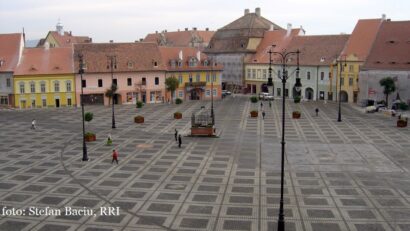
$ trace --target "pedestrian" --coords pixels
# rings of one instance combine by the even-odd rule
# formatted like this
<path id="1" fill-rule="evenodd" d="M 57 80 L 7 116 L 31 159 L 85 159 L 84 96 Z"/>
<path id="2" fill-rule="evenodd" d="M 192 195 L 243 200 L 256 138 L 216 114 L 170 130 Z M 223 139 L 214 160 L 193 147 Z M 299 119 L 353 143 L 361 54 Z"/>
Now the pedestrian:
<path id="1" fill-rule="evenodd" d="M 118 166 L 118 152 L 114 149 L 113 148 L 112 159 L 112 164 L 115 160 Z"/>
<path id="2" fill-rule="evenodd" d="M 175 135 L 174 133 L 175 139 L 176 143 L 178 140 L 178 132 L 176 128 L 175 131 Z"/>
<path id="3" fill-rule="evenodd" d="M 262 109 L 263 106 L 263 103 L 261 101 L 260 105 Z"/>
<path id="4" fill-rule="evenodd" d="M 270 109 L 272 105 L 271 102 L 272 101 L 269 101 L 269 105 Z"/>
<path id="5" fill-rule="evenodd" d="M 108 146 L 112 145 L 112 138 L 110 133 L 109 132 L 107 139 L 107 145 L 110 145 Z"/>
<path id="6" fill-rule="evenodd" d="M 318 116 L 319 110 L 318 108 L 315 109 L 316 115 L 317 116 Z"/>
<path id="7" fill-rule="evenodd" d="M 178 147 L 181 148 L 182 140 L 182 138 L 180 134 L 178 137 Z"/>
<path id="8" fill-rule="evenodd" d="M 264 120 L 265 115 L 265 111 L 262 111 L 262 116 Z"/>
<path id="9" fill-rule="evenodd" d="M 36 121 L 37 120 L 33 119 L 31 125 L 31 129 L 35 130 L 36 126 Z"/>

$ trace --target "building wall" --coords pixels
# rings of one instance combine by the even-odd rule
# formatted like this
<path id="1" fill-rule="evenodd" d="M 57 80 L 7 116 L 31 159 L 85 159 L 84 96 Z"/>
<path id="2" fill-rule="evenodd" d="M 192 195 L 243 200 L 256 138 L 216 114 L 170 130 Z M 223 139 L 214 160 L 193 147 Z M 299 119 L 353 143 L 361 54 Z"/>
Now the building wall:
<path id="1" fill-rule="evenodd" d="M 56 99 L 60 100 L 59 101 L 60 107 L 69 106 L 69 99 L 71 99 L 71 106 L 75 104 L 76 100 L 74 75 L 68 74 L 64 75 L 42 75 L 20 76 L 14 76 L 14 87 L 15 99 L 14 106 L 17 108 L 31 108 L 52 107 L 56 107 Z M 59 81 L 59 91 L 56 91 L 54 82 Z M 71 91 L 67 91 L 67 82 L 71 82 Z M 45 83 L 45 92 L 41 92 L 41 83 Z M 20 85 L 24 83 L 24 93 L 20 93 Z M 34 83 L 35 91 L 31 93 L 31 83 Z"/>
<path id="2" fill-rule="evenodd" d="M 356 103 L 355 99 L 355 95 L 357 95 L 358 97 L 359 91 L 359 83 L 358 85 L 359 77 L 359 72 L 361 65 L 362 67 L 363 62 L 358 61 L 357 57 L 353 56 L 355 55 L 351 55 L 346 58 L 346 67 L 345 65 L 345 61 L 339 61 L 338 64 L 338 69 L 340 72 L 340 65 L 342 65 L 342 74 L 341 72 L 342 79 L 341 90 L 347 93 L 348 97 L 348 102 L 351 103 Z M 338 74 L 338 78 L 340 77 Z"/>
<path id="3" fill-rule="evenodd" d="M 200 99 L 205 100 L 211 100 L 211 94 L 210 96 L 212 90 L 216 91 L 214 95 L 213 94 L 213 99 L 220 99 L 222 94 L 221 75 L 222 71 L 212 71 L 217 75 L 215 80 L 212 84 L 212 76 L 210 71 L 187 71 L 183 72 L 167 72 L 165 77 L 176 77 L 179 81 L 179 86 L 174 95 L 173 99 L 178 98 L 185 100 L 190 100 L 190 92 L 186 90 L 185 84 L 190 82 L 190 74 L 192 77 L 192 83 L 199 82 L 206 82 L 205 88 L 201 95 Z M 167 91 L 167 100 L 171 100 L 171 93 Z M 196 75 L 199 74 L 200 79 L 197 81 Z M 208 74 L 209 80 L 207 77 Z"/>
<path id="4" fill-rule="evenodd" d="M 5 107 L 12 106 L 13 104 L 13 73 L 11 72 L 4 72 L 0 73 L 0 107 Z M 9 81 L 9 85 L 7 84 Z"/>
<path id="5" fill-rule="evenodd" d="M 142 72 L 114 73 L 113 78 L 117 80 L 118 89 L 116 93 L 120 95 L 119 104 L 135 104 L 137 100 L 143 101 L 143 94 L 146 98 L 145 103 L 159 103 L 165 101 L 165 72 Z M 85 95 L 92 94 L 104 94 L 104 105 L 109 105 L 109 98 L 105 96 L 106 90 L 110 88 L 112 82 L 111 73 L 85 73 L 82 80 L 86 80 L 86 86 L 83 90 Z M 80 99 L 81 89 L 81 84 L 80 75 L 76 74 L 76 91 L 78 99 Z M 103 83 L 102 87 L 98 87 L 98 80 L 101 79 Z M 142 78 L 146 78 L 146 84 L 142 86 Z M 128 86 L 128 78 L 131 78 L 131 86 Z M 155 78 L 158 77 L 158 85 L 155 84 Z M 79 100 L 76 105 L 80 105 Z"/>
<path id="6" fill-rule="evenodd" d="M 362 101 L 367 99 L 371 99 L 377 101 L 385 100 L 385 94 L 383 93 L 383 89 L 378 82 L 383 78 L 388 77 L 392 77 L 395 81 L 396 91 L 389 95 L 389 100 L 388 105 L 391 106 L 393 101 L 396 100 L 397 94 L 399 92 L 400 99 L 406 103 L 410 104 L 410 70 L 406 71 L 400 71 L 378 70 L 370 70 L 366 71 L 360 71 L 359 84 L 360 91 L 359 93 L 358 104 L 361 105 Z"/>
<path id="7" fill-rule="evenodd" d="M 243 85 L 243 77 L 244 65 L 243 61 L 244 57 L 244 54 L 219 54 L 213 57 L 217 58 L 216 59 L 216 62 L 224 66 L 221 79 L 222 83 L 229 89 L 234 90 L 230 88 L 235 88 L 235 90 L 240 90 L 240 89 Z M 211 56 L 211 54 L 208 55 Z"/>

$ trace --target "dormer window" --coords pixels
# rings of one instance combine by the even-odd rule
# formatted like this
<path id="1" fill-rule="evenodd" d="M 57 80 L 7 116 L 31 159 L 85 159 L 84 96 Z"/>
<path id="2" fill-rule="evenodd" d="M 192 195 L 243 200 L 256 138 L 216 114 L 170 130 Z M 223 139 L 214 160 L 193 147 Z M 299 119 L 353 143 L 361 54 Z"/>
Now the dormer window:
<path id="1" fill-rule="evenodd" d="M 390 62 L 390 64 L 397 64 L 395 63 L 397 62 L 394 61 Z"/>
<path id="2" fill-rule="evenodd" d="M 324 62 L 325 60 L 324 56 L 323 58 L 322 56 L 320 59 L 320 62 Z"/>
<path id="3" fill-rule="evenodd" d="M 388 43 L 393 44 L 395 44 L 397 42 L 393 40 L 389 40 Z"/>
<path id="4" fill-rule="evenodd" d="M 158 65 L 157 61 L 153 61 L 154 68 L 155 67 L 159 66 Z"/>
<path id="5" fill-rule="evenodd" d="M 129 61 L 127 65 L 129 69 L 132 69 L 134 66 L 133 62 Z"/>
<path id="6" fill-rule="evenodd" d="M 204 60 L 204 66 L 208 66 L 209 64 L 208 60 Z"/>
<path id="7" fill-rule="evenodd" d="M 189 61 L 189 66 L 192 67 L 197 66 L 197 60 L 195 58 L 191 58 Z"/>
<path id="8" fill-rule="evenodd" d="M 176 60 L 171 60 L 170 63 L 171 67 L 174 68 L 176 67 Z"/>
<path id="9" fill-rule="evenodd" d="M 178 67 L 182 67 L 182 60 L 179 60 L 178 63 Z"/>
<path id="10" fill-rule="evenodd" d="M 374 63 L 378 64 L 381 64 L 381 61 L 377 61 Z"/>

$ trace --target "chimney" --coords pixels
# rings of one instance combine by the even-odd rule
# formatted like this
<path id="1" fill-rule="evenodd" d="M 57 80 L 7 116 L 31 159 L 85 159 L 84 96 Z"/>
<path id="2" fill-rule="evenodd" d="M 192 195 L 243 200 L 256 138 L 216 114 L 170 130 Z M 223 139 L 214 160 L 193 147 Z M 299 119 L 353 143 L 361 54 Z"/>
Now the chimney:
<path id="1" fill-rule="evenodd" d="M 142 42 L 143 42 L 143 38 L 140 38 L 139 41 Z"/>
<path id="2" fill-rule="evenodd" d="M 258 6 L 258 8 L 255 8 L 255 13 L 257 16 L 261 16 L 261 10 Z"/>
<path id="3" fill-rule="evenodd" d="M 69 36 L 72 36 L 72 31 L 69 31 Z"/>
<path id="4" fill-rule="evenodd" d="M 245 9 L 244 11 L 244 15 L 246 15 L 250 13 L 250 10 L 249 9 Z"/>
<path id="5" fill-rule="evenodd" d="M 188 31 L 188 28 L 185 28 L 185 31 Z"/>
<path id="6" fill-rule="evenodd" d="M 198 29 L 195 27 L 193 27 L 193 30 L 196 31 Z"/>
<path id="7" fill-rule="evenodd" d="M 382 21 L 385 21 L 386 19 L 386 14 L 382 14 Z"/>
<path id="8" fill-rule="evenodd" d="M 155 34 L 158 34 L 158 31 L 155 31 Z"/>
<path id="9" fill-rule="evenodd" d="M 290 23 L 288 23 L 287 26 L 287 31 L 286 36 L 289 36 L 291 33 L 292 28 L 292 24 Z"/>
<path id="10" fill-rule="evenodd" d="M 109 40 L 110 44 L 111 43 L 115 42 L 113 40 Z"/>
<path id="11" fill-rule="evenodd" d="M 204 29 L 207 31 L 209 31 L 209 28 Z"/>
<path id="12" fill-rule="evenodd" d="M 272 24 L 271 23 L 269 31 L 273 31 L 274 29 L 274 25 Z"/>
<path id="13" fill-rule="evenodd" d="M 180 31 L 179 27 L 177 31 L 180 32 Z"/>
<path id="14" fill-rule="evenodd" d="M 165 33 L 167 33 L 167 30 L 164 30 Z"/>

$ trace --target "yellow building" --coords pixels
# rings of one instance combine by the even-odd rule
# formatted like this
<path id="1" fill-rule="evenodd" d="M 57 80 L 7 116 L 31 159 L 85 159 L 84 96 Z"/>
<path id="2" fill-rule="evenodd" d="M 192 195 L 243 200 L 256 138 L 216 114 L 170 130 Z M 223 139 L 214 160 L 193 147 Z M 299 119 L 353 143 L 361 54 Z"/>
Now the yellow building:
<path id="1" fill-rule="evenodd" d="M 53 107 L 70 106 L 75 105 L 76 100 L 75 95 L 75 76 L 73 72 L 72 48 L 27 48 L 23 51 L 22 60 L 17 67 L 14 76 L 15 108 L 30 108 Z"/>
<path id="2" fill-rule="evenodd" d="M 207 56 L 200 52 L 197 48 L 185 47 L 160 47 L 161 54 L 164 62 L 167 65 L 166 78 L 175 77 L 179 82 L 179 86 L 174 94 L 173 99 L 178 98 L 185 100 L 210 100 L 213 96 L 213 99 L 220 99 L 222 94 L 221 78 L 222 66 L 212 62 Z M 167 95 L 167 100 L 171 98 L 170 92 Z"/>
<path id="3" fill-rule="evenodd" d="M 71 47 L 73 43 L 74 44 L 79 43 L 91 43 L 92 39 L 87 36 L 73 36 L 71 31 L 67 32 L 66 30 L 65 32 L 62 25 L 59 21 L 56 26 L 56 31 L 49 31 L 47 35 L 44 39 L 41 39 L 39 43 L 38 42 L 37 47 L 52 47 L 50 48 L 57 47 Z"/>

